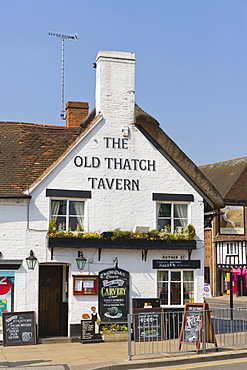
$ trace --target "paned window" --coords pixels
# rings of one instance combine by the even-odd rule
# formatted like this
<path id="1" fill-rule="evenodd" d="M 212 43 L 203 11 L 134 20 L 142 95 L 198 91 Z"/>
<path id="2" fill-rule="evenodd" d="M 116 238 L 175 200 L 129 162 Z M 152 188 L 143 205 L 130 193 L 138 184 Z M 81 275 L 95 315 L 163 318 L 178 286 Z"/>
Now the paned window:
<path id="1" fill-rule="evenodd" d="M 231 243 L 226 243 L 227 247 L 227 255 L 237 255 L 238 253 L 237 243 L 235 242 L 229 242 Z"/>
<path id="2" fill-rule="evenodd" d="M 55 219 L 56 221 L 58 230 L 63 231 L 84 231 L 84 201 L 72 200 L 51 200 L 51 212 L 50 219 Z"/>
<path id="3" fill-rule="evenodd" d="M 186 303 L 194 303 L 194 272 L 192 271 L 163 270 L 165 271 L 158 271 L 158 296 L 160 299 L 162 305 L 183 305 Z"/>
<path id="4" fill-rule="evenodd" d="M 188 204 L 186 203 L 180 203 L 182 204 L 174 203 L 159 203 L 158 206 L 158 229 L 160 230 L 165 228 L 168 232 L 172 233 L 176 231 L 181 231 L 187 227 L 188 223 Z"/>

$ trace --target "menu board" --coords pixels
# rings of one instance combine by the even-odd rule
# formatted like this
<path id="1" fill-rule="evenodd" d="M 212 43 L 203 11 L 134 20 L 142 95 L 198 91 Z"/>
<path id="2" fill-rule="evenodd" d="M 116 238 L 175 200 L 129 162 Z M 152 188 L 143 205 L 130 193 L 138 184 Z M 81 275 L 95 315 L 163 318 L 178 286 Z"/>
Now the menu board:
<path id="1" fill-rule="evenodd" d="M 187 305 L 187 308 L 185 316 L 184 328 L 183 333 L 183 337 L 182 341 L 184 342 L 191 343 L 197 343 L 199 338 L 200 328 L 201 330 L 202 315 L 203 303 L 202 305 L 198 305 L 194 306 L 191 305 Z"/>
<path id="2" fill-rule="evenodd" d="M 202 322 L 204 319 L 205 335 L 205 341 L 209 343 L 214 343 L 217 351 L 217 342 L 215 337 L 214 330 L 212 323 L 208 304 L 204 303 L 186 303 L 184 310 L 183 320 L 180 333 L 179 350 L 181 349 L 181 343 L 190 343 L 196 345 L 197 351 L 199 350 L 202 339 Z"/>
<path id="3" fill-rule="evenodd" d="M 149 341 L 162 340 L 164 337 L 164 317 L 162 308 L 153 308 L 151 309 L 133 309 L 133 317 L 134 339 L 135 342 L 145 341 Z"/>
<path id="4" fill-rule="evenodd" d="M 92 320 L 81 320 L 81 340 L 90 340 L 94 338 L 95 329 L 95 325 Z"/>
<path id="5" fill-rule="evenodd" d="M 3 346 L 25 345 L 36 344 L 37 340 L 36 335 L 36 316 L 34 311 L 28 312 L 3 312 Z"/>
<path id="6" fill-rule="evenodd" d="M 99 273 L 99 311 L 102 323 L 105 321 L 110 322 L 123 322 L 127 321 L 127 315 L 129 311 L 129 273 L 121 269 L 114 268 L 104 270 Z"/>
<path id="7" fill-rule="evenodd" d="M 90 275 L 73 275 L 73 294 L 76 295 L 96 295 L 97 293 L 98 280 L 98 276 Z"/>

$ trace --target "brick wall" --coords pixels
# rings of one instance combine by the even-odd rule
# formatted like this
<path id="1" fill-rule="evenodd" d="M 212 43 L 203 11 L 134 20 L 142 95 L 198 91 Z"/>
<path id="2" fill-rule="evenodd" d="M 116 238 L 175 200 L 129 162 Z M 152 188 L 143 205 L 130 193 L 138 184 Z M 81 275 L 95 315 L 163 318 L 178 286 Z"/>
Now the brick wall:
<path id="1" fill-rule="evenodd" d="M 88 113 L 88 108 L 89 110 L 88 103 L 86 102 L 80 102 L 69 101 L 66 105 L 66 127 L 72 127 L 79 126 L 85 117 L 87 117 Z"/>

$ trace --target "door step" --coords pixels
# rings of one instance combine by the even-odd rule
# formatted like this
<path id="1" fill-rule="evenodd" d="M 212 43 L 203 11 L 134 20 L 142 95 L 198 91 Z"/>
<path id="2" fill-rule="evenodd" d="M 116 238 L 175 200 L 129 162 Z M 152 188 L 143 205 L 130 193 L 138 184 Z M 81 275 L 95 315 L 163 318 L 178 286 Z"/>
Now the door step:
<path id="1" fill-rule="evenodd" d="M 38 338 L 38 344 L 44 344 L 61 343 L 71 343 L 72 341 L 72 339 L 68 337 L 44 337 L 46 338 L 40 337 L 42 338 Z"/>

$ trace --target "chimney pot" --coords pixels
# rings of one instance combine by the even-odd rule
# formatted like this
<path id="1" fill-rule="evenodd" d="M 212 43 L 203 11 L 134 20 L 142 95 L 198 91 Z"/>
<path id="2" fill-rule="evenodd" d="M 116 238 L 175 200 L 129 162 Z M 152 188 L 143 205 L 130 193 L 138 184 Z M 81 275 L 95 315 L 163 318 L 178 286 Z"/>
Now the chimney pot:
<path id="1" fill-rule="evenodd" d="M 66 127 L 79 127 L 84 118 L 87 117 L 88 113 L 89 107 L 87 102 L 80 102 L 68 101 L 65 108 L 66 112 Z"/>

